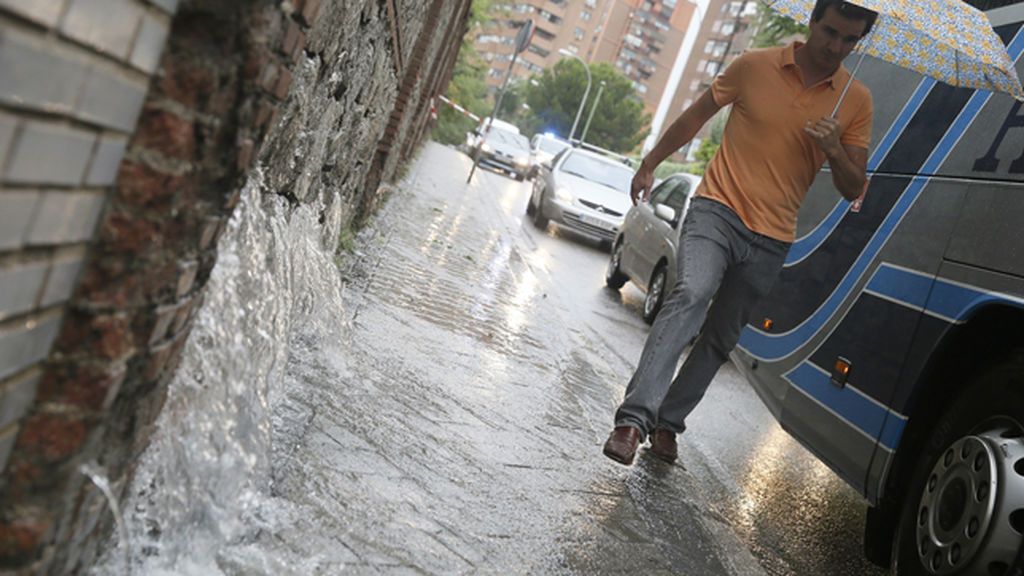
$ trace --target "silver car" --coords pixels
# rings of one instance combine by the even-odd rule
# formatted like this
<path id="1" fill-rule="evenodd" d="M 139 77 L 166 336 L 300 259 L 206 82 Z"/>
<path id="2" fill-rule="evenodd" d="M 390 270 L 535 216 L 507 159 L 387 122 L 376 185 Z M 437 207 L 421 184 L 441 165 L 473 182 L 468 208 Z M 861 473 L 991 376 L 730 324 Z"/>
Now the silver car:
<path id="1" fill-rule="evenodd" d="M 648 203 L 641 203 L 630 209 L 614 242 L 606 274 L 606 284 L 616 291 L 631 279 L 637 287 L 646 292 L 643 310 L 643 318 L 648 324 L 653 323 L 667 294 L 675 284 L 677 276 L 677 252 L 683 219 L 689 206 L 690 200 L 700 181 L 700 177 L 691 174 L 679 173 L 668 178 L 655 187 Z"/>
<path id="2" fill-rule="evenodd" d="M 620 161 L 598 153 L 577 149 L 567 149 L 555 156 L 551 162 L 542 164 L 539 176 L 534 182 L 532 193 L 525 212 L 533 218 L 534 225 L 543 230 L 547 228 L 549 221 L 553 221 L 583 234 L 610 244 L 615 237 L 631 204 L 629 191 L 634 170 Z"/>
<path id="3" fill-rule="evenodd" d="M 520 181 L 525 180 L 530 168 L 530 142 L 525 136 L 495 124 L 490 129 L 480 143 L 477 152 L 479 165 L 502 171 Z"/>

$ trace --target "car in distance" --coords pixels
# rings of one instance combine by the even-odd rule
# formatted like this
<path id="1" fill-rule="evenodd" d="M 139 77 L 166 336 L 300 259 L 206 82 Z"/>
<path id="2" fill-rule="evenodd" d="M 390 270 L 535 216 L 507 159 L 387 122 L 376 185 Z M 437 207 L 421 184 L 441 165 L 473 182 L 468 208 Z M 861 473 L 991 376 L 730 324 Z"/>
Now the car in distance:
<path id="1" fill-rule="evenodd" d="M 536 227 L 543 230 L 547 228 L 550 221 L 554 221 L 575 231 L 609 244 L 616 236 L 627 212 L 632 205 L 629 195 L 630 186 L 634 170 L 619 160 L 598 153 L 576 148 L 568 148 L 555 156 L 551 162 L 542 164 L 539 176 L 535 180 L 526 210 L 527 215 L 531 216 Z"/>
<path id="2" fill-rule="evenodd" d="M 526 137 L 515 131 L 510 130 L 498 124 L 493 124 L 490 129 L 484 133 L 475 152 L 479 165 L 484 166 L 504 172 L 521 182 L 525 179 L 530 169 L 530 144 Z"/>
<path id="3" fill-rule="evenodd" d="M 533 136 L 531 140 L 531 165 L 529 177 L 534 179 L 540 171 L 540 167 L 544 162 L 549 162 L 560 152 L 570 147 L 570 143 L 551 134 L 547 133 L 540 133 Z"/>
<path id="4" fill-rule="evenodd" d="M 677 276 L 677 253 L 683 221 L 693 194 L 700 182 L 700 177 L 691 174 L 677 173 L 664 180 L 653 189 L 649 202 L 642 202 L 630 209 L 614 241 L 606 273 L 606 284 L 617 291 L 629 280 L 646 293 L 643 309 L 643 320 L 649 324 L 653 323 L 667 295 L 675 284 Z"/>

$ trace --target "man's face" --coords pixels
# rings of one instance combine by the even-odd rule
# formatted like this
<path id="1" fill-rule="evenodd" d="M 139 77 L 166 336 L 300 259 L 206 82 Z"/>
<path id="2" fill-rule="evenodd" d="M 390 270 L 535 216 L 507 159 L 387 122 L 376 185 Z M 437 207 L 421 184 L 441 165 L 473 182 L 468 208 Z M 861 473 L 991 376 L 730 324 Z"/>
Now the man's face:
<path id="1" fill-rule="evenodd" d="M 836 68 L 849 55 L 863 35 L 868 22 L 847 18 L 834 6 L 829 6 L 818 21 L 812 21 L 809 26 L 810 32 L 806 46 L 810 55 L 816 63 L 825 68 Z"/>

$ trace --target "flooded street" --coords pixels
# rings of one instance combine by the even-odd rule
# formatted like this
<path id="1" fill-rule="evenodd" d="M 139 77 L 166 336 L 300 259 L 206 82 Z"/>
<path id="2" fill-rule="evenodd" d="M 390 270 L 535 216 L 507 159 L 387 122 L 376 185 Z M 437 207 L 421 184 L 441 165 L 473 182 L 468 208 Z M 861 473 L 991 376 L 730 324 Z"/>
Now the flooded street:
<path id="1" fill-rule="evenodd" d="M 629 284 L 619 294 L 603 287 L 607 253 L 596 243 L 556 229 L 538 231 L 523 215 L 530 186 L 481 169 L 467 187 L 470 160 L 454 150 L 429 143 L 387 205 L 337 263 L 319 248 L 311 224 L 316 216 L 260 206 L 256 182 L 239 209 L 183 366 L 126 506 L 130 539 L 111 551 L 101 571 L 124 573 L 125 551 L 133 573 L 314 574 L 513 574 L 882 575 L 861 557 L 864 504 L 854 492 L 782 431 L 736 371 L 727 364 L 690 420 L 674 466 L 642 454 L 630 469 L 602 457 L 601 448 L 648 329 L 641 319 L 642 294 Z M 213 392 L 208 379 L 224 380 L 228 393 Z M 288 254 L 281 248 L 298 238 L 307 242 Z"/>

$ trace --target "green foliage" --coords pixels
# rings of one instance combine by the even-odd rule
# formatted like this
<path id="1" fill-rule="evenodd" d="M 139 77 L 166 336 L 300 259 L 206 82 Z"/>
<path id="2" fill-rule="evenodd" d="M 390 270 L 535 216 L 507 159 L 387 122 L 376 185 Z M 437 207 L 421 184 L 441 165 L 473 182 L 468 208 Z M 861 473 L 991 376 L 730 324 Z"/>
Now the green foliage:
<path id="1" fill-rule="evenodd" d="M 655 169 L 654 174 L 655 178 L 660 179 L 664 179 L 676 173 L 683 172 L 687 172 L 694 173 L 692 163 L 678 163 L 666 160 L 664 161 Z"/>
<path id="2" fill-rule="evenodd" d="M 807 36 L 808 30 L 806 25 L 795 21 L 759 3 L 758 8 L 759 27 L 752 43 L 753 47 L 758 48 L 772 47 L 781 45 L 783 41 L 795 35 Z"/>
<path id="3" fill-rule="evenodd" d="M 446 92 L 447 97 L 480 117 L 488 115 L 492 109 L 487 98 L 486 74 L 489 67 L 480 58 L 473 46 L 473 37 L 472 30 L 485 23 L 490 16 L 493 0 L 473 0 L 470 21 L 470 32 L 464 37 L 456 63 L 452 79 Z M 443 103 L 438 102 L 438 120 L 432 134 L 433 139 L 441 143 L 455 145 L 464 142 L 466 133 L 476 125 L 474 121 Z"/>
<path id="4" fill-rule="evenodd" d="M 620 153 L 630 152 L 641 143 L 646 134 L 650 116 L 646 114 L 631 82 L 611 65 L 605 63 L 591 64 L 592 87 L 577 127 L 576 139 L 581 136 L 602 81 L 605 86 L 586 137 L 586 142 Z M 530 82 L 522 84 L 528 106 L 522 127 L 527 133 L 552 132 L 564 138 L 568 136 L 586 89 L 586 73 L 582 63 L 567 57 L 535 78 L 537 86 Z"/>

